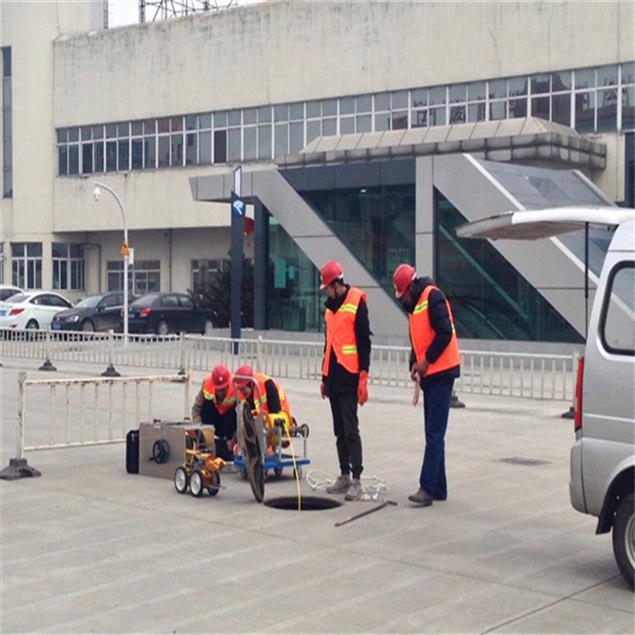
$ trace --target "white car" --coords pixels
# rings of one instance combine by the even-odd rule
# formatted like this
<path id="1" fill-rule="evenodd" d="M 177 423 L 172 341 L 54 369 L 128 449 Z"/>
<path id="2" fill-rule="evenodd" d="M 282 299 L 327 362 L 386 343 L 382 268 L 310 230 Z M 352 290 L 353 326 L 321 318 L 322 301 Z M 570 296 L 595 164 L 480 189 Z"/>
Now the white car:
<path id="1" fill-rule="evenodd" d="M 4 302 L 6 300 L 10 297 L 18 293 L 22 293 L 22 289 L 16 287 L 11 285 L 0 285 L 0 302 Z"/>
<path id="2" fill-rule="evenodd" d="M 23 329 L 45 329 L 49 327 L 54 315 L 60 311 L 72 308 L 72 304 L 65 298 L 58 293 L 42 291 L 27 291 L 12 296 L 0 304 L 0 328 Z"/>

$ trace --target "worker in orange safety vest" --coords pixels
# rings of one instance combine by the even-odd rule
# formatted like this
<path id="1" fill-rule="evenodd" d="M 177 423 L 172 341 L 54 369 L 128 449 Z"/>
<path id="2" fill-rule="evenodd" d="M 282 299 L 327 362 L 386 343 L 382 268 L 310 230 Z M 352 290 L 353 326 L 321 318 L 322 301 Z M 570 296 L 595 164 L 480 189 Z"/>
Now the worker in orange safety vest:
<path id="1" fill-rule="evenodd" d="M 443 293 L 429 277 L 417 277 L 415 267 L 405 263 L 396 268 L 393 277 L 395 295 L 408 315 L 410 336 L 412 347 L 409 364 L 411 380 L 419 382 L 424 395 L 425 450 L 418 491 L 408 497 L 413 504 L 424 507 L 432 505 L 433 500 L 447 500 L 447 486 L 445 464 L 445 438 L 454 381 L 460 376 L 460 355 L 452 310 L 449 302 Z"/>
<path id="2" fill-rule="evenodd" d="M 216 441 L 216 455 L 226 460 L 233 460 L 233 454 L 236 443 L 236 395 L 234 394 L 232 374 L 226 366 L 218 363 L 205 378 L 192 408 L 192 422 L 199 424 L 214 425 Z"/>
<path id="3" fill-rule="evenodd" d="M 345 283 L 343 268 L 339 262 L 330 259 L 321 269 L 321 288 L 328 296 L 325 305 L 325 345 L 322 371 L 321 394 L 322 398 L 328 397 L 330 402 L 340 470 L 340 474 L 334 483 L 327 487 L 327 492 L 333 494 L 344 493 L 347 500 L 358 500 L 362 494 L 360 477 L 363 470 L 362 457 L 362 448 L 357 411 L 358 404 L 362 406 L 368 399 L 368 377 L 371 348 L 370 331 L 366 293 Z"/>
<path id="4" fill-rule="evenodd" d="M 237 397 L 248 402 L 255 413 L 262 412 L 265 416 L 265 425 L 267 432 L 267 445 L 269 450 L 273 450 L 280 440 L 281 432 L 283 437 L 291 433 L 293 422 L 289 401 L 285 391 L 276 380 L 262 373 L 253 371 L 252 367 L 246 364 L 240 366 L 235 373 L 235 381 L 237 389 Z M 277 424 L 282 424 L 283 430 L 278 429 Z M 282 442 L 285 446 L 289 444 Z"/>

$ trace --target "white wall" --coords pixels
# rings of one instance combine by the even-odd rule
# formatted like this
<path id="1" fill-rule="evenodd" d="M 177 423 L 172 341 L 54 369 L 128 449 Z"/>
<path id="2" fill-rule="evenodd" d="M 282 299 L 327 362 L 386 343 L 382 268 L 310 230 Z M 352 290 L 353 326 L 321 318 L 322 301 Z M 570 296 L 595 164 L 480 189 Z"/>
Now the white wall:
<path id="1" fill-rule="evenodd" d="M 156 231 L 131 231 L 129 237 L 129 245 L 135 249 L 134 257 L 136 262 L 143 260 L 159 260 L 161 264 L 161 290 L 185 292 L 192 284 L 191 267 L 191 259 L 219 259 L 226 258 L 230 247 L 230 228 L 201 228 L 199 229 L 183 229 Z M 120 249 L 122 232 L 96 232 L 87 234 L 86 242 L 100 245 L 101 271 L 101 288 L 87 288 L 85 292 L 90 293 L 107 290 L 107 262 L 121 260 Z M 96 257 L 91 256 L 91 262 L 86 261 L 87 275 L 92 280 L 98 279 L 94 269 L 99 266 Z M 245 238 L 245 253 L 247 257 L 253 257 L 253 233 Z"/>
<path id="2" fill-rule="evenodd" d="M 57 127 L 310 99 L 454 82 L 612 63 L 634 59 L 634 4 L 630 2 L 422 2 L 414 0 L 394 2 L 317 2 L 283 1 L 129 27 L 59 38 L 55 45 L 56 74 L 55 93 Z"/>

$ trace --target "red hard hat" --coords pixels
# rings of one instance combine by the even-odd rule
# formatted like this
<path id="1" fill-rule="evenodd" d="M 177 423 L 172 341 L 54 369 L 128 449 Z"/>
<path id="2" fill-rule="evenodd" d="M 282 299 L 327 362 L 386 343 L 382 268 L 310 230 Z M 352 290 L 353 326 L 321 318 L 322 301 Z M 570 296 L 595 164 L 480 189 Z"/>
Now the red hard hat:
<path id="1" fill-rule="evenodd" d="M 220 389 L 225 388 L 229 385 L 230 377 L 230 371 L 226 366 L 222 364 L 218 364 L 213 368 L 212 373 L 212 382 L 215 388 L 216 389 Z"/>
<path id="2" fill-rule="evenodd" d="M 401 263 L 395 270 L 393 276 L 393 282 L 395 290 L 395 296 L 399 299 L 403 296 L 416 276 L 416 271 L 414 267 L 406 263 Z"/>
<path id="3" fill-rule="evenodd" d="M 235 375 L 237 376 L 236 383 L 239 386 L 243 386 L 250 382 L 242 377 L 254 377 L 253 369 L 249 365 L 245 364 L 239 367 L 236 371 Z"/>
<path id="4" fill-rule="evenodd" d="M 322 267 L 320 272 L 321 274 L 321 282 L 320 289 L 322 290 L 334 281 L 338 279 L 343 279 L 343 269 L 341 264 L 335 260 L 328 260 Z"/>

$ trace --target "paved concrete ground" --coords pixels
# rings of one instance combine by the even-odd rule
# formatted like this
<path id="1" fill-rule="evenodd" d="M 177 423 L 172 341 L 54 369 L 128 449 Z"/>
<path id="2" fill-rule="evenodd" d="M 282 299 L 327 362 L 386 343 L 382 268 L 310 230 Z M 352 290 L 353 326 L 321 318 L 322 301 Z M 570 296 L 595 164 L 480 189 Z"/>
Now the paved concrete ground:
<path id="1" fill-rule="evenodd" d="M 391 488 L 388 497 L 400 503 L 338 529 L 333 524 L 373 504 L 357 502 L 329 511 L 299 513 L 271 509 L 254 503 L 248 485 L 234 475 L 223 475 L 224 490 L 214 499 L 178 495 L 169 481 L 125 474 L 123 445 L 30 453 L 29 462 L 44 472 L 41 478 L 2 483 L 1 626 L 3 632 L 46 631 L 55 632 L 634 632 L 633 596 L 622 581 L 612 555 L 610 536 L 594 536 L 595 520 L 574 511 L 568 501 L 568 456 L 574 435 L 572 422 L 558 418 L 568 403 L 467 396 L 468 409 L 452 411 L 447 440 L 449 500 L 426 509 L 411 508 L 405 497 L 416 489 L 422 453 L 422 414 L 409 404 L 410 392 L 372 389 L 370 402 L 360 411 L 366 473 L 387 479 Z M 310 452 L 314 468 L 334 474 L 337 466 L 328 403 L 319 399 L 317 385 L 300 381 L 284 382 L 299 420 L 311 423 Z M 1 373 L 2 464 L 14 454 L 18 369 L 40 378 L 34 363 L 8 359 Z M 287 477 L 267 483 L 266 497 L 294 494 L 295 482 Z M 47 426 L 45 402 L 29 403 L 32 429 Z M 104 369 L 61 364 L 56 377 L 84 376 Z M 528 466 L 500 462 L 509 457 L 543 460 L 544 464 Z M 168 390 L 158 399 L 167 416 L 176 406 Z M 302 483 L 303 494 L 312 493 L 306 482 Z"/>

